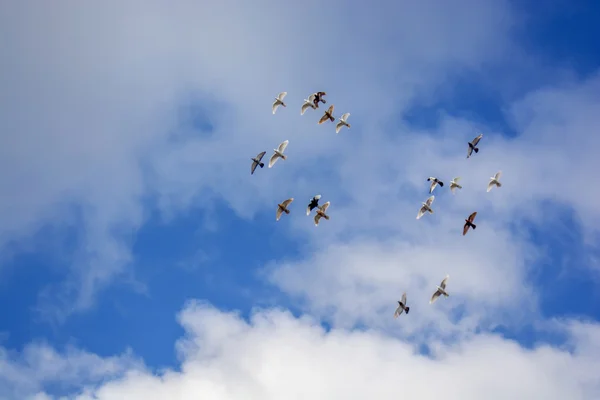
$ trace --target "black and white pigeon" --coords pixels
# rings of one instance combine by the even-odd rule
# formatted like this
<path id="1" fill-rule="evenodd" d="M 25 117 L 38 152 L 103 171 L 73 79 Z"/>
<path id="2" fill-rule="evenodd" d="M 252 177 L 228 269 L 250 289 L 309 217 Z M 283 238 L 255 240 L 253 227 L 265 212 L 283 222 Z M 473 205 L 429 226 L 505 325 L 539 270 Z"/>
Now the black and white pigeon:
<path id="1" fill-rule="evenodd" d="M 307 207 L 306 213 L 307 217 L 312 211 L 314 209 L 318 207 L 319 207 L 318 203 L 321 196 L 322 195 L 318 194 L 311 199 Z"/>
<path id="2" fill-rule="evenodd" d="M 432 177 L 430 177 L 426 180 L 431 182 L 429 193 L 431 194 L 435 188 L 438 184 L 442 187 L 444 186 L 444 183 L 440 180 L 438 178 Z"/>

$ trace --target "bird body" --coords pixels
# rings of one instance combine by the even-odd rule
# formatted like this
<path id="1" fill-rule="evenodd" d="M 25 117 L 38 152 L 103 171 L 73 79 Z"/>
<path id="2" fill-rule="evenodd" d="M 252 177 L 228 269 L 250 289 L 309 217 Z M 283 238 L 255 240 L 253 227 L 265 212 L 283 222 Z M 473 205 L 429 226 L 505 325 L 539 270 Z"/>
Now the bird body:
<path id="1" fill-rule="evenodd" d="M 274 154 L 271 156 L 268 167 L 271 168 L 276 163 L 279 158 L 286 160 L 287 156 L 283 154 L 290 140 L 286 140 L 279 145 L 277 149 L 274 149 Z"/>
<path id="2" fill-rule="evenodd" d="M 502 185 L 500 181 L 499 183 L 500 176 L 501 178 L 502 173 L 503 172 L 499 171 L 495 174 L 495 176 L 490 178 L 490 181 L 487 186 L 487 193 L 488 191 L 489 193 L 494 186 L 501 187 Z"/>
<path id="3" fill-rule="evenodd" d="M 333 117 L 334 105 L 331 105 L 325 112 L 324 114 L 318 122 L 318 124 L 322 124 L 324 122 L 329 119 L 330 121 L 334 122 L 335 120 L 334 115 Z"/>
<path id="4" fill-rule="evenodd" d="M 473 222 L 477 214 L 477 212 L 473 212 L 466 220 L 465 218 L 465 223 L 463 229 L 463 237 L 467 233 L 470 227 L 471 227 L 476 230 L 476 226 Z"/>
<path id="5" fill-rule="evenodd" d="M 346 126 L 348 128 L 352 127 L 347 123 L 347 119 L 350 115 L 350 113 L 344 113 L 340 119 L 339 117 L 339 121 L 336 126 L 336 133 L 340 133 L 339 132 L 343 126 Z"/>
<path id="6" fill-rule="evenodd" d="M 316 208 L 319 207 L 318 204 L 318 202 L 321 197 L 321 195 L 315 195 L 310 201 L 307 208 L 306 213 L 307 216 L 310 215 L 311 211 Z"/>
<path id="7" fill-rule="evenodd" d="M 286 105 L 283 100 L 287 94 L 287 92 L 281 92 L 275 99 L 275 100 L 272 106 L 272 112 L 274 115 L 276 111 L 280 105 L 284 107 L 286 107 Z"/>
<path id="8" fill-rule="evenodd" d="M 431 194 L 435 188 L 438 184 L 442 187 L 444 186 L 444 183 L 440 180 L 438 178 L 432 177 L 430 177 L 426 180 L 431 182 L 429 193 Z"/>
<path id="9" fill-rule="evenodd" d="M 330 218 L 326 213 L 326 211 L 330 205 L 329 201 L 317 208 L 317 210 L 316 214 L 314 218 L 315 226 L 318 226 L 321 218 L 326 218 L 324 219 L 329 220 Z"/>
<path id="10" fill-rule="evenodd" d="M 404 310 L 408 315 L 410 308 L 411 307 L 406 306 L 407 302 L 406 292 L 405 294 L 404 292 L 400 301 L 398 301 L 398 306 L 394 314 L 394 318 L 396 318 L 401 315 Z"/>
<path id="11" fill-rule="evenodd" d="M 475 151 L 475 153 L 478 153 L 479 149 L 476 147 L 479 142 L 483 136 L 483 134 L 480 134 L 470 142 L 468 144 L 468 152 L 467 159 L 471 156 L 473 151 Z"/>
<path id="12" fill-rule="evenodd" d="M 314 99 L 315 101 L 315 94 L 312 94 L 308 99 L 304 99 L 304 102 L 301 108 L 301 115 L 303 115 L 308 108 L 316 109 L 317 107 L 315 104 Z"/>
<path id="13" fill-rule="evenodd" d="M 449 277 L 449 275 L 446 275 L 446 276 L 439 285 L 436 285 L 437 290 L 435 291 L 430 300 L 430 304 L 434 303 L 441 295 L 448 297 L 449 295 L 445 289 L 446 289 L 446 284 Z"/>
<path id="14" fill-rule="evenodd" d="M 432 195 L 425 201 L 427 202 L 423 202 L 421 207 L 416 218 L 417 220 L 421 218 L 427 211 L 431 214 L 435 213 L 431 207 L 431 205 L 435 198 L 436 197 Z"/>
<path id="15" fill-rule="evenodd" d="M 460 179 L 460 177 L 455 177 L 450 183 L 450 189 L 453 194 L 454 194 L 456 189 L 462 189 L 462 187 L 458 182 Z"/>
<path id="16" fill-rule="evenodd" d="M 252 175 L 257 167 L 257 166 L 261 166 L 259 167 L 262 168 L 264 167 L 264 163 L 261 162 L 262 159 L 266 153 L 266 151 L 263 151 L 256 156 L 256 158 L 251 158 L 253 162 L 251 166 L 251 175 Z"/>
<path id="17" fill-rule="evenodd" d="M 294 198 L 290 198 L 280 203 L 279 203 L 277 208 L 276 215 L 276 221 L 280 221 L 279 220 L 283 212 L 287 213 L 285 214 L 290 214 L 290 210 L 288 208 L 289 205 L 293 202 Z"/>

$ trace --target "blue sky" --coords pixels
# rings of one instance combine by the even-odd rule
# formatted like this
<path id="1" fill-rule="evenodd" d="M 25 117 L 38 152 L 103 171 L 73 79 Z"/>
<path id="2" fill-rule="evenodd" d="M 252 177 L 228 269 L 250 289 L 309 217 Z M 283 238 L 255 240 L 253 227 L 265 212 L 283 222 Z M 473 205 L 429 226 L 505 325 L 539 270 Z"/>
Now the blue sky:
<path id="1" fill-rule="evenodd" d="M 127 5 L 118 19 L 111 14 L 111 4 L 55 8 L 53 21 L 40 9 L 4 4 L 0 12 L 10 64 L 0 76 L 7 97 L 0 99 L 2 212 L 0 282 L 0 372 L 0 399 L 56 399 L 62 395 L 82 400 L 96 383 L 98 399 L 150 398 L 180 387 L 173 398 L 242 399 L 233 387 L 244 381 L 246 395 L 258 398 L 295 398 L 277 383 L 294 380 L 293 366 L 319 364 L 319 358 L 364 346 L 355 359 L 376 372 L 387 367 L 378 347 L 392 345 L 399 359 L 416 364 L 413 380 L 402 391 L 354 383 L 351 389 L 383 399 L 401 395 L 428 397 L 426 371 L 447 378 L 446 364 L 465 372 L 487 363 L 476 353 L 489 350 L 495 366 L 548 364 L 547 370 L 523 369 L 524 379 L 498 391 L 497 397 L 530 394 L 587 399 L 600 394 L 600 379 L 584 374 L 600 351 L 597 237 L 600 208 L 592 199 L 599 190 L 587 184 L 589 170 L 600 167 L 595 157 L 600 141 L 588 135 L 599 128 L 600 6 L 592 1 L 549 1 L 542 9 L 533 1 L 382 3 L 381 10 L 338 2 L 326 6 L 328 13 L 343 7 L 343 21 L 332 21 L 315 1 L 300 10 L 263 1 L 253 6 L 232 0 L 219 5 L 183 2 L 177 7 Z M 337 117 L 348 110 L 352 127 L 336 135 L 332 124 L 316 125 L 323 107 L 300 116 L 302 98 L 324 89 Z M 344 384 L 321 385 L 316 371 L 307 366 L 300 373 L 305 397 L 344 398 Z M 288 139 L 288 159 L 250 175 L 250 157 Z M 304 207 L 317 192 L 332 203 L 330 220 L 315 228 Z M 447 383 L 449 398 L 473 399 L 494 382 L 482 376 L 469 385 Z M 434 214 L 415 221 L 418 205 L 429 196 L 426 178 L 435 173 L 448 183 L 435 191 Z M 554 378 L 566 344 L 575 346 L 571 374 L 543 390 L 535 380 Z M 429 306 L 427 297 L 447 273 L 452 296 Z M 395 320 L 390 317 L 402 292 L 407 290 L 412 313 Z M 41 343 L 62 361 L 43 368 L 31 361 L 46 354 L 35 347 Z M 463 218 L 478 209 L 478 230 L 461 237 Z M 466 142 L 484 131 L 480 153 L 466 161 Z M 275 222 L 276 203 L 293 196 L 292 214 Z M 270 115 L 271 98 L 286 89 L 288 106 Z M 487 178 L 502 169 L 504 186 L 485 193 Z M 134 370 L 152 380 L 153 393 L 136 377 L 112 380 Z M 462 176 L 465 188 L 453 196 L 446 187 L 454 176 Z M 270 35 L 271 20 L 291 20 L 275 38 Z M 541 362 L 535 349 L 543 342 L 554 352 Z M 245 369 L 245 360 L 268 374 L 257 376 Z M 157 377 L 165 369 L 176 371 L 161 383 Z M 428 350 L 429 362 L 409 353 Z M 307 34 L 319 31 L 317 45 Z"/>

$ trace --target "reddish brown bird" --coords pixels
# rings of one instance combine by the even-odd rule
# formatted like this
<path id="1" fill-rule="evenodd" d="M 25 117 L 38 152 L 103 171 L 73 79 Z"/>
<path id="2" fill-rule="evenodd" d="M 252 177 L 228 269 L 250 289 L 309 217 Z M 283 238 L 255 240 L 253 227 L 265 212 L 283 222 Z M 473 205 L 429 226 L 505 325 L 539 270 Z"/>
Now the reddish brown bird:
<path id="1" fill-rule="evenodd" d="M 466 221 L 463 228 L 463 237 L 467 233 L 470 227 L 471 227 L 476 230 L 476 226 L 473 222 L 477 214 L 477 212 L 473 212 L 465 221 Z"/>
<path id="2" fill-rule="evenodd" d="M 331 105 L 325 112 L 324 114 L 318 122 L 318 124 L 322 124 L 324 122 L 329 119 L 332 122 L 336 121 L 335 120 L 334 115 L 333 117 L 334 105 Z"/>

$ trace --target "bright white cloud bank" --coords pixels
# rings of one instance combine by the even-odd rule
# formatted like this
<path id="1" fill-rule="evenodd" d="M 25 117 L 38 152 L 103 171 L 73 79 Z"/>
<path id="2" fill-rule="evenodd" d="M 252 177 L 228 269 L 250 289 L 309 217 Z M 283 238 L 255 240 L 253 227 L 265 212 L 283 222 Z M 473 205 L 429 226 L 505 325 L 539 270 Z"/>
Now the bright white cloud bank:
<path id="1" fill-rule="evenodd" d="M 92 306 L 100 290 L 130 269 L 132 233 L 145 223 L 147 198 L 154 198 L 166 218 L 195 207 L 211 208 L 210 201 L 225 201 L 240 218 L 251 219 L 264 212 L 275 218 L 273 203 L 296 196 L 295 211 L 276 226 L 284 233 L 307 242 L 301 259 L 272 261 L 263 276 L 291 297 L 310 318 L 297 319 L 282 311 L 258 311 L 250 324 L 206 306 L 188 305 L 179 317 L 188 334 L 179 344 L 182 371 L 152 374 L 131 354 L 105 359 L 77 350 L 59 354 L 48 346 L 33 345 L 21 354 L 0 353 L 0 393 L 14 400 L 38 393 L 37 400 L 45 399 L 44 387 L 58 384 L 78 399 L 338 399 L 437 398 L 442 391 L 447 399 L 600 399 L 600 378 L 593 366 L 600 353 L 599 326 L 571 321 L 543 321 L 538 310 L 538 291 L 526 277 L 546 253 L 531 241 L 519 222 L 547 223 L 547 201 L 572 209 L 586 239 L 597 237 L 600 216 L 598 185 L 589 185 L 588 171 L 598 171 L 599 136 L 588 134 L 600 128 L 600 77 L 547 83 L 560 74 L 540 66 L 512 41 L 514 15 L 507 2 L 453 1 L 395 2 L 378 10 L 368 5 L 313 1 L 292 7 L 267 1 L 222 1 L 216 2 L 105 1 L 93 4 L 5 2 L 0 5 L 5 55 L 2 74 L 0 166 L 0 246 L 17 239 L 24 247 L 41 226 L 84 223 L 65 285 L 47 290 L 40 306 L 57 305 L 59 317 Z M 414 131 L 400 119 L 412 105 L 432 103 L 458 75 L 473 74 L 505 98 L 505 113 L 519 136 L 510 139 L 471 121 L 444 115 L 432 130 Z M 498 325 L 517 326 L 525 321 L 568 338 L 565 348 L 540 347 L 531 351 L 489 332 Z M 333 126 L 317 126 L 312 109 L 300 118 L 302 99 L 316 90 L 326 90 L 338 113 L 350 111 L 352 128 L 335 135 Z M 425 179 L 432 175 L 448 180 L 460 175 L 465 188 L 454 195 L 441 191 L 433 205 L 436 213 L 415 221 L 419 205 L 427 196 Z M 249 157 L 289 139 L 288 160 L 249 178 Z M 306 201 L 318 191 L 331 201 L 330 218 L 316 229 L 303 213 Z M 192 99 L 215 129 L 201 134 L 181 121 L 180 108 Z M 451 297 L 428 306 L 429 295 L 447 272 Z M 408 292 L 411 314 L 397 321 L 390 317 L 403 290 Z M 485 133 L 479 154 L 466 161 L 466 144 L 480 129 Z M 478 210 L 477 231 L 461 237 L 462 218 Z M 272 96 L 288 90 L 288 107 L 271 116 Z M 486 180 L 498 170 L 503 170 L 503 188 L 485 193 Z M 515 89 L 525 82 L 545 84 L 524 95 Z M 418 344 L 429 344 L 433 358 L 417 355 Z M 499 65 L 512 73 L 491 76 L 486 68 Z M 325 320 L 336 328 L 325 334 L 317 322 Z M 79 388 L 107 379 L 96 390 Z M 370 327 L 371 332 L 352 331 L 358 325 Z"/>

